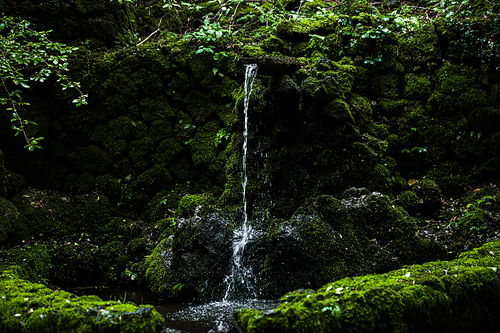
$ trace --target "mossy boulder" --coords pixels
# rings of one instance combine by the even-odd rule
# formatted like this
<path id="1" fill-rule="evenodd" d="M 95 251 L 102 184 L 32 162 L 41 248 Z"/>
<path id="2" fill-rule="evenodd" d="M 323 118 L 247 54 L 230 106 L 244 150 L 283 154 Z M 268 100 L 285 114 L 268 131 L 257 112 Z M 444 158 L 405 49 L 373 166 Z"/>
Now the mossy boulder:
<path id="1" fill-rule="evenodd" d="M 159 295 L 163 295 L 174 299 L 183 288 L 178 288 L 174 289 L 174 287 L 180 283 L 182 284 L 180 275 L 175 271 L 171 267 L 173 263 L 172 242 L 173 235 L 171 236 L 160 241 L 160 242 L 145 260 L 144 268 L 145 272 L 145 280 L 149 290 Z"/>
<path id="2" fill-rule="evenodd" d="M 399 202 L 403 208 L 413 215 L 418 213 L 424 216 L 434 216 L 439 208 L 441 208 L 441 201 L 442 195 L 438 186 L 434 181 L 426 179 L 420 180 L 411 180 L 410 184 L 411 187 L 409 191 L 403 191 L 399 196 Z"/>
<path id="3" fill-rule="evenodd" d="M 13 333 L 20 332 L 92 332 L 96 331 L 103 332 L 160 332 L 164 326 L 164 318 L 151 306 L 144 305 L 138 306 L 134 304 L 108 301 L 103 301 L 96 296 L 84 296 L 78 297 L 71 293 L 61 290 L 52 290 L 41 284 L 33 283 L 18 277 L 16 265 L 0 274 L 0 287 L 3 292 L 0 302 L 0 330 Z"/>
<path id="4" fill-rule="evenodd" d="M 235 312 L 235 317 L 242 330 L 247 333 L 258 332 L 349 332 L 441 332 L 445 330 L 456 332 L 475 330 L 494 331 L 500 309 L 500 279 L 497 269 L 500 264 L 498 257 L 500 242 L 496 241 L 462 254 L 458 259 L 451 261 L 439 261 L 410 266 L 382 274 L 349 277 L 327 284 L 318 290 L 300 289 L 284 295 L 280 300 L 280 305 L 274 309 L 265 311 L 242 309 Z"/>
<path id="5" fill-rule="evenodd" d="M 175 234 L 162 240 L 145 262 L 146 271 L 145 275 L 148 286 L 155 292 L 166 297 L 174 298 L 181 297 L 188 299 L 192 298 L 201 299 L 208 299 L 222 295 L 223 282 L 229 262 L 231 243 L 231 229 L 227 221 L 216 211 L 206 207 L 196 211 L 195 215 L 187 219 L 183 218 L 177 220 Z"/>
<path id="6" fill-rule="evenodd" d="M 9 243 L 12 245 L 20 241 L 27 236 L 28 232 L 25 226 L 23 219 L 15 205 L 8 200 L 0 196 L 0 244 L 5 244 Z"/>
<path id="7" fill-rule="evenodd" d="M 259 272 L 264 294 L 268 296 L 279 294 L 295 288 L 314 288 L 328 281 L 343 277 L 390 270 L 399 267 L 403 263 L 420 262 L 425 259 L 429 251 L 425 248 L 433 246 L 415 239 L 416 224 L 404 211 L 393 205 L 387 197 L 379 193 L 373 193 L 365 189 L 350 189 L 344 193 L 344 199 L 339 199 L 325 194 L 309 200 L 296 211 L 290 220 L 278 219 L 269 224 L 266 230 L 266 246 L 268 253 L 265 258 L 263 271 Z M 435 248 L 440 253 L 443 249 Z"/>
<path id="8" fill-rule="evenodd" d="M 82 172 L 98 172 L 103 173 L 107 172 L 111 164 L 111 160 L 107 154 L 100 148 L 96 146 L 91 145 L 84 147 L 76 147 L 74 153 L 69 154 L 68 159 L 74 162 L 75 167 Z"/>

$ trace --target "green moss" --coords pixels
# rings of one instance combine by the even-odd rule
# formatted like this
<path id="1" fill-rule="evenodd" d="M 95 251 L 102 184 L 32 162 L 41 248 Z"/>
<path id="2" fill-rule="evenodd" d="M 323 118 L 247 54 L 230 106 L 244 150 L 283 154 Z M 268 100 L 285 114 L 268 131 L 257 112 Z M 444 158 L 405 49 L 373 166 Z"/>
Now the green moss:
<path id="1" fill-rule="evenodd" d="M 189 115 L 193 118 L 196 123 L 204 123 L 215 111 L 217 107 L 215 103 L 211 100 L 207 94 L 199 90 L 193 90 L 187 95 L 184 101 L 187 110 Z"/>
<path id="2" fill-rule="evenodd" d="M 397 203 L 400 205 L 408 212 L 411 214 L 415 214 L 418 204 L 419 206 L 419 199 L 416 193 L 413 191 L 407 190 L 409 191 L 404 191 L 399 194 L 398 197 L 399 202 Z"/>
<path id="3" fill-rule="evenodd" d="M 172 123 L 171 121 L 157 120 L 152 123 L 148 135 L 154 143 L 157 143 L 172 136 L 173 134 Z"/>
<path id="4" fill-rule="evenodd" d="M 421 180 L 416 180 L 411 186 L 411 190 L 402 192 L 399 196 L 400 204 L 409 212 L 413 214 L 418 213 L 427 216 L 435 216 L 436 211 L 441 207 L 441 201 L 442 195 L 438 186 L 434 181 L 427 179 L 423 179 Z"/>
<path id="5" fill-rule="evenodd" d="M 118 199 L 120 195 L 120 190 L 121 186 L 119 181 L 110 174 L 98 175 L 95 180 L 96 184 L 96 189 L 98 193 L 101 193 L 107 196 L 112 200 Z"/>
<path id="6" fill-rule="evenodd" d="M 183 197 L 179 202 L 178 207 L 176 212 L 178 216 L 186 217 L 189 215 L 194 213 L 195 209 L 199 206 L 204 206 L 210 204 L 213 198 L 212 198 L 211 194 L 200 194 L 198 195 L 187 195 Z"/>
<path id="7" fill-rule="evenodd" d="M 446 112 L 462 112 L 472 106 L 482 106 L 487 104 L 487 96 L 485 92 L 476 88 L 476 83 L 478 79 L 478 75 L 477 71 L 469 67 L 445 64 L 437 71 L 437 77 L 436 88 L 431 95 L 428 102 L 431 107 Z"/>
<path id="8" fill-rule="evenodd" d="M 105 150 L 109 156 L 110 158 L 114 160 L 123 158 L 126 153 L 128 149 L 128 145 L 126 141 L 127 140 L 121 139 L 113 138 L 109 138 L 105 140 L 104 145 Z"/>
<path id="9" fill-rule="evenodd" d="M 165 138 L 159 145 L 157 149 L 157 153 L 153 157 L 153 161 L 157 163 L 170 163 L 174 157 L 178 155 L 183 149 L 182 145 L 176 140 L 172 138 Z"/>
<path id="10" fill-rule="evenodd" d="M 108 136 L 108 126 L 104 124 L 97 124 L 92 128 L 90 138 L 89 136 L 88 143 L 96 145 L 101 144 Z"/>
<path id="11" fill-rule="evenodd" d="M 161 80 L 158 74 L 147 70 L 144 68 L 139 69 L 139 70 L 132 74 L 132 78 L 136 84 L 140 87 L 141 91 L 146 95 L 153 96 L 162 92 L 164 88 Z"/>
<path id="12" fill-rule="evenodd" d="M 231 128 L 236 121 L 238 116 L 236 112 L 235 111 L 235 106 L 232 102 L 226 103 L 228 104 L 218 106 L 216 110 L 216 112 L 223 124 L 225 128 Z"/>
<path id="13" fill-rule="evenodd" d="M 81 174 L 78 178 L 76 186 L 77 186 L 76 190 L 80 193 L 88 193 L 92 190 L 94 189 L 95 183 L 95 179 L 90 173 L 86 172 L 86 173 Z"/>
<path id="14" fill-rule="evenodd" d="M 136 102 L 140 94 L 140 90 L 135 84 L 127 72 L 131 67 L 127 68 L 127 63 L 122 62 L 122 69 L 112 69 L 108 75 L 104 74 L 102 77 L 107 77 L 107 79 L 103 81 L 99 80 L 94 88 L 98 95 L 108 108 L 116 112 L 126 112 L 130 106 Z M 109 67 L 113 68 L 117 65 L 114 63 Z M 101 77 L 97 75 L 96 74 L 96 78 Z"/>
<path id="15" fill-rule="evenodd" d="M 406 71 L 411 72 L 417 70 L 422 67 L 426 68 L 434 66 L 440 61 L 440 53 L 439 42 L 437 34 L 433 24 L 426 24 L 417 31 L 402 34 L 398 36 L 398 45 L 401 61 Z"/>
<path id="16" fill-rule="evenodd" d="M 153 144 L 152 140 L 148 137 L 144 137 L 144 138 L 130 142 L 129 157 L 134 167 L 140 170 L 144 170 L 149 166 L 152 152 L 153 152 Z"/>
<path id="17" fill-rule="evenodd" d="M 221 72 L 216 72 L 218 73 L 213 72 L 212 75 L 206 76 L 204 80 L 201 83 L 202 87 L 206 88 L 209 92 L 211 96 L 216 98 L 221 97 L 227 100 L 227 99 L 231 98 L 233 91 L 238 89 L 239 85 L 232 79 L 225 75 Z"/>
<path id="18" fill-rule="evenodd" d="M 426 75 L 420 74 L 415 74 L 411 73 L 405 75 L 405 80 L 404 97 L 410 99 L 415 99 L 424 101 L 427 100 L 431 93 L 431 83 L 429 79 Z"/>
<path id="19" fill-rule="evenodd" d="M 127 245 L 127 249 L 130 257 L 135 259 L 136 260 L 142 259 L 142 258 L 147 252 L 147 243 L 146 239 L 142 238 L 133 238 Z"/>
<path id="20" fill-rule="evenodd" d="M 130 118 L 126 116 L 120 116 L 109 122 L 108 125 L 109 130 L 108 140 L 125 139 L 129 140 L 133 137 L 134 127 Z"/>
<path id="21" fill-rule="evenodd" d="M 125 269 L 125 265 L 129 262 L 129 256 L 126 252 L 126 249 L 124 245 L 121 241 L 114 241 L 100 247 L 96 254 L 96 258 L 97 264 L 99 268 L 103 274 L 105 279 L 106 279 L 112 283 L 117 283 L 121 275 L 121 272 Z"/>
<path id="22" fill-rule="evenodd" d="M 81 14 L 85 14 L 95 12 L 101 12 L 105 10 L 105 6 L 106 4 L 104 0 L 96 1 L 80 0 L 76 0 L 75 3 L 76 10 Z"/>
<path id="23" fill-rule="evenodd" d="M 323 109 L 323 113 L 337 121 L 350 122 L 354 123 L 354 119 L 349 108 L 348 104 L 344 101 L 340 99 L 335 99 L 326 105 Z"/>
<path id="24" fill-rule="evenodd" d="M 189 144 L 189 147 L 192 153 L 192 160 L 195 166 L 206 165 L 210 171 L 214 171 L 220 169 L 222 166 L 215 164 L 216 159 L 217 155 L 217 150 L 215 144 L 215 139 L 219 130 L 220 130 L 220 126 L 218 121 L 213 121 L 204 124 L 201 128 L 196 131 L 196 134 L 193 139 Z"/>
<path id="25" fill-rule="evenodd" d="M 193 137 L 196 127 L 196 125 L 194 125 L 193 119 L 187 114 L 181 111 L 177 114 L 177 121 L 174 127 L 174 132 L 176 137 L 182 141 L 186 141 Z"/>
<path id="26" fill-rule="evenodd" d="M 143 100 L 139 103 L 141 114 L 142 119 L 147 122 L 151 123 L 157 120 L 167 120 L 170 118 L 175 118 L 176 114 L 175 110 L 171 107 L 169 101 L 165 95 L 160 95 L 156 97 L 147 98 Z"/>
<path id="27" fill-rule="evenodd" d="M 359 126 L 362 131 L 366 131 L 372 122 L 372 106 L 368 98 L 357 95 L 353 95 L 349 101 L 350 108 L 354 119 L 355 124 Z"/>
<path id="28" fill-rule="evenodd" d="M 385 98 L 395 100 L 399 99 L 400 92 L 399 90 L 401 86 L 401 81 L 400 74 L 396 72 L 392 72 L 373 78 L 372 83 L 372 90 L 381 98 Z"/>
<path id="29" fill-rule="evenodd" d="M 162 188 L 163 187 L 172 181 L 172 177 L 165 163 L 158 163 L 138 176 L 138 185 L 141 186 L 150 188 L 153 187 L 158 187 Z"/>
<path id="30" fill-rule="evenodd" d="M 284 40 L 277 37 L 278 36 L 271 35 L 270 37 L 265 40 L 261 43 L 261 47 L 267 52 L 285 54 L 289 51 L 289 47 L 288 43 Z"/>
<path id="31" fill-rule="evenodd" d="M 465 161 L 466 160 L 479 160 L 482 156 L 485 151 L 485 147 L 482 141 L 476 136 L 467 135 L 463 136 L 459 135 L 460 140 L 455 141 L 451 149 L 453 154 L 457 160 Z"/>
<path id="32" fill-rule="evenodd" d="M 444 162 L 439 165 L 428 172 L 428 178 L 436 182 L 441 190 L 443 195 L 447 197 L 461 197 L 466 189 L 467 189 L 469 184 L 467 179 L 461 176 L 466 172 L 458 163 L 454 162 Z"/>
<path id="33" fill-rule="evenodd" d="M 246 57 L 252 57 L 265 56 L 266 54 L 263 49 L 259 46 L 245 45 L 242 49 L 242 55 Z"/>
<path id="34" fill-rule="evenodd" d="M 69 234 L 80 234 L 84 232 L 91 234 L 98 234 L 103 231 L 108 223 L 114 207 L 110 203 L 108 198 L 104 194 L 94 195 L 87 194 L 76 196 L 69 196 L 58 193 L 52 193 L 45 191 L 32 189 L 24 191 L 22 195 L 18 195 L 13 199 L 18 209 L 24 215 L 26 224 L 32 234 L 38 237 L 63 237 Z"/>
<path id="35" fill-rule="evenodd" d="M 11 269 L 4 271 L 0 276 L 0 289 L 3 295 L 0 299 L 0 330 L 7 332 L 34 332 L 38 333 L 51 332 L 111 332 L 158 332 L 164 327 L 164 319 L 153 307 L 145 305 L 138 306 L 133 304 L 107 301 L 106 302 L 95 296 L 83 296 L 79 297 L 62 290 L 54 291 L 40 284 L 33 283 L 19 278 L 15 272 L 16 266 Z"/>
<path id="36" fill-rule="evenodd" d="M 85 244 L 81 246 L 75 246 L 71 244 L 66 245 L 62 244 L 58 244 L 52 248 L 51 264 L 53 265 L 51 272 L 51 281 L 60 285 L 73 286 L 87 285 L 100 282 L 99 281 L 102 276 L 98 269 L 95 258 L 97 251 L 97 247 L 89 244 Z"/>
<path id="37" fill-rule="evenodd" d="M 52 264 L 50 250 L 47 245 L 39 243 L 35 243 L 28 246 L 23 246 L 12 248 L 2 250 L 2 263 L 0 263 L 0 270 L 9 269 L 13 269 L 20 278 L 28 280 L 32 282 L 42 283 L 44 281 L 48 281 L 51 273 L 50 270 Z"/>
<path id="38" fill-rule="evenodd" d="M 173 298 L 179 293 L 180 288 L 172 288 L 179 283 L 179 277 L 176 276 L 176 272 L 170 269 L 173 261 L 173 255 L 171 246 L 172 244 L 172 238 L 170 237 L 162 240 L 145 260 L 146 271 L 145 276 L 146 282 L 150 290 L 160 295 Z"/>
<path id="39" fill-rule="evenodd" d="M 185 94 L 187 92 L 192 88 L 192 83 L 191 85 L 190 80 L 187 74 L 179 71 L 175 73 L 174 77 L 176 78 L 170 82 L 167 86 L 166 92 L 167 96 L 168 96 L 176 100 L 180 99 L 181 94 Z"/>

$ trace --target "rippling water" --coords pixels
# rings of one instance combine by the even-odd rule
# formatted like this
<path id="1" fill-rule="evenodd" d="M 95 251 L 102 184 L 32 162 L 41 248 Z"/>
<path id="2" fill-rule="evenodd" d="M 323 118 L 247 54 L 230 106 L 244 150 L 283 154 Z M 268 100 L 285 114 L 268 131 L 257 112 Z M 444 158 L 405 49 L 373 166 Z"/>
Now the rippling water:
<path id="1" fill-rule="evenodd" d="M 246 300 L 216 301 L 199 305 L 193 305 L 165 302 L 151 294 L 139 291 L 105 287 L 91 287 L 85 288 L 67 289 L 77 295 L 96 295 L 104 300 L 114 300 L 129 301 L 138 304 L 147 304 L 154 305 L 157 311 L 163 315 L 166 321 L 166 327 L 172 329 L 178 330 L 191 333 L 206 333 L 211 330 L 218 332 L 226 332 L 229 330 L 234 310 L 238 308 L 253 308 L 263 310 L 274 308 L 277 306 L 277 302 L 261 300 Z"/>

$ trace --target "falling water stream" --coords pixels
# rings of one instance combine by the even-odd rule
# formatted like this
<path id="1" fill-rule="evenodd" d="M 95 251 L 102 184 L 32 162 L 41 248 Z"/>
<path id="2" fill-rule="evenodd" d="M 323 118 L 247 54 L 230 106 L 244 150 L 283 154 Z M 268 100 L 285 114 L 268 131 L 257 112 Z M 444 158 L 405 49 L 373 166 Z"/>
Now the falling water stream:
<path id="1" fill-rule="evenodd" d="M 246 188 L 248 179 L 247 174 L 247 167 L 246 163 L 248 142 L 248 111 L 250 98 L 252 90 L 252 85 L 257 72 L 258 66 L 255 64 L 246 64 L 245 69 L 244 102 L 244 128 L 243 135 L 244 139 L 243 146 L 242 169 L 242 180 L 243 221 L 241 227 L 235 229 L 232 247 L 233 252 L 230 272 L 225 279 L 227 286 L 226 292 L 222 301 L 227 301 L 234 297 L 234 294 L 237 290 L 238 286 L 243 286 L 245 290 L 246 296 L 250 296 L 257 297 L 252 287 L 252 274 L 251 267 L 245 267 L 243 264 L 243 256 L 246 244 L 248 243 L 253 228 L 248 223 Z"/>

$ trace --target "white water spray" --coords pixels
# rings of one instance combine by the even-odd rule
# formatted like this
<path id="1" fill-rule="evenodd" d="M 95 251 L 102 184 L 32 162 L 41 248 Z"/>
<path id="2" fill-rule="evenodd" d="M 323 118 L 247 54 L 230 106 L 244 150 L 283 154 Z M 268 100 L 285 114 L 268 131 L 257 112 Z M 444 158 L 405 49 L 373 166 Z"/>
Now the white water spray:
<path id="1" fill-rule="evenodd" d="M 243 146 L 242 170 L 243 204 L 243 222 L 240 228 L 235 229 L 232 248 L 233 252 L 230 274 L 225 279 L 227 286 L 226 292 L 223 301 L 229 300 L 236 289 L 238 285 L 243 285 L 248 293 L 252 293 L 256 296 L 252 289 L 251 277 L 252 277 L 251 267 L 244 267 L 243 262 L 243 256 L 245 247 L 248 242 L 253 228 L 248 224 L 247 205 L 246 195 L 247 177 L 246 163 L 248 140 L 248 109 L 250 97 L 252 90 L 252 85 L 257 72 L 257 64 L 247 64 L 245 67 L 244 104 L 244 128 L 243 135 L 244 139 Z"/>

